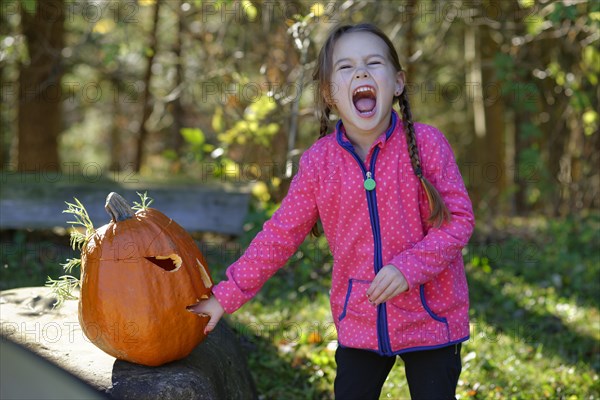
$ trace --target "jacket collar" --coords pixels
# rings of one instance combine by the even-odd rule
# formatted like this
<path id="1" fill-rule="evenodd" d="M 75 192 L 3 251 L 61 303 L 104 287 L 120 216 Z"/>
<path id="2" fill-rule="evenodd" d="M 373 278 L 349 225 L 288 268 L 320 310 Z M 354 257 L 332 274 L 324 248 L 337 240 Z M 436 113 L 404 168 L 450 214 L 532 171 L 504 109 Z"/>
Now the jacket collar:
<path id="1" fill-rule="evenodd" d="M 396 111 L 392 109 L 391 119 L 391 123 L 389 127 L 385 132 L 381 134 L 373 144 L 372 147 L 379 146 L 381 148 L 392 135 L 396 130 L 398 122 L 398 115 Z M 337 141 L 339 145 L 352 151 L 354 148 L 347 136 L 341 119 L 337 121 L 335 132 Z"/>

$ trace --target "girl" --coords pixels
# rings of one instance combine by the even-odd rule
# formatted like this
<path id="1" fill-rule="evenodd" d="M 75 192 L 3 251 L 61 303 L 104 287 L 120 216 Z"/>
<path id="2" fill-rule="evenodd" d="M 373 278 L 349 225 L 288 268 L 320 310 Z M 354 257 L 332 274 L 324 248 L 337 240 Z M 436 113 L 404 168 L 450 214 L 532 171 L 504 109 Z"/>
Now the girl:
<path id="1" fill-rule="evenodd" d="M 320 95 L 321 119 L 320 139 L 301 156 L 298 171 L 281 206 L 251 243 L 244 255 L 226 270 L 227 279 L 213 288 L 214 297 L 189 307 L 192 312 L 208 314 L 211 318 L 205 330 L 210 333 L 225 312 L 232 313 L 253 297 L 269 277 L 285 264 L 320 217 L 334 260 L 330 303 L 339 343 L 336 353 L 337 373 L 333 388 L 337 399 L 378 399 L 383 384 L 398 355 L 403 359 L 410 392 L 413 399 L 453 399 L 461 367 L 460 344 L 469 338 L 468 293 L 461 251 L 468 241 L 474 226 L 472 207 L 449 144 L 441 132 L 431 126 L 413 123 L 405 86 L 405 76 L 393 45 L 383 32 L 369 24 L 340 27 L 332 31 L 321 50 L 314 75 Z M 335 131 L 327 135 L 330 112 L 340 116 Z M 402 117 L 392 107 L 397 101 Z"/>

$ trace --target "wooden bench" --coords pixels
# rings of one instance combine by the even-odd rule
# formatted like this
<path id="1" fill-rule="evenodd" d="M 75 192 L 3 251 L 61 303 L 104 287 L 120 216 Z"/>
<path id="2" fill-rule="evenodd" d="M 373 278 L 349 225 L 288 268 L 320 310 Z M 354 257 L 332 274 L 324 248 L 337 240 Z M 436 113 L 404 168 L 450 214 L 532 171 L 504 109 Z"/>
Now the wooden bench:
<path id="1" fill-rule="evenodd" d="M 0 173 L 0 229 L 51 229 L 57 227 L 68 227 L 72 216 L 61 212 L 67 208 L 65 202 L 73 203 L 75 197 L 84 205 L 96 229 L 109 222 L 110 218 L 104 209 L 105 197 L 112 191 L 119 193 L 133 205 L 133 201 L 140 201 L 136 192 L 146 192 L 154 201 L 151 206 L 159 210 L 174 220 L 189 232 L 212 232 L 221 234 L 238 235 L 243 232 L 243 224 L 248 211 L 250 196 L 248 187 L 240 187 L 213 185 L 204 185 L 192 182 L 145 182 L 121 183 L 105 179 L 98 179 L 93 182 L 71 177 L 59 177 L 55 179 L 45 179 L 29 174 Z"/>

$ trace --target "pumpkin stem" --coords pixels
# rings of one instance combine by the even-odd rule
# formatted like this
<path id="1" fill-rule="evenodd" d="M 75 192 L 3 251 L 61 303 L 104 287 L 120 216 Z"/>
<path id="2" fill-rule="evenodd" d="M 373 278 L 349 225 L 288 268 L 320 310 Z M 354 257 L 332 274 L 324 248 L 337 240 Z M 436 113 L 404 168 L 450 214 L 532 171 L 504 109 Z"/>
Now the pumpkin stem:
<path id="1" fill-rule="evenodd" d="M 122 196 L 115 192 L 111 192 L 107 197 L 106 201 L 105 208 L 107 212 L 111 217 L 113 222 L 118 222 L 133 218 L 134 212 L 131 207 L 127 202 Z"/>

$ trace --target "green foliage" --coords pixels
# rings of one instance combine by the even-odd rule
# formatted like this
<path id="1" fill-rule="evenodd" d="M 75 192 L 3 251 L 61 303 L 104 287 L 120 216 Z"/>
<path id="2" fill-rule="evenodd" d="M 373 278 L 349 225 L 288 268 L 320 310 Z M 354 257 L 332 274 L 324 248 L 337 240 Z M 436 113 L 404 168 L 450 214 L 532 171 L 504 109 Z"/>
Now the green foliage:
<path id="1" fill-rule="evenodd" d="M 38 0 L 20 0 L 21 6 L 27 13 L 31 14 L 35 14 Z"/>
<path id="2" fill-rule="evenodd" d="M 0 237 L 0 291 L 16 287 L 37 286 L 43 285 L 48 275 L 57 275 L 63 271 L 60 261 L 71 256 L 73 251 L 68 244 L 68 240 L 61 237 L 57 238 L 45 232 L 33 232 L 20 230 L 14 232 L 4 231 Z"/>
<path id="3" fill-rule="evenodd" d="M 87 211 L 82 203 L 74 197 L 75 203 L 65 202 L 68 208 L 62 212 L 70 214 L 76 218 L 72 221 L 66 221 L 71 224 L 70 242 L 72 249 L 81 251 L 95 232 L 92 222 Z M 76 299 L 74 291 L 80 287 L 80 279 L 70 275 L 74 267 L 81 268 L 81 258 L 69 258 L 66 263 L 62 264 L 63 269 L 68 275 L 61 275 L 58 279 L 54 279 L 48 276 L 46 282 L 46 286 L 52 289 L 52 291 L 57 300 L 54 304 L 54 307 L 59 307 L 63 304 L 65 300 Z M 84 228 L 86 232 L 81 232 L 78 228 Z"/>
<path id="4" fill-rule="evenodd" d="M 243 118 L 235 123 L 230 129 L 218 134 L 218 139 L 226 145 L 237 144 L 244 145 L 248 143 L 255 143 L 264 146 L 269 146 L 273 137 L 279 131 L 279 125 L 276 123 L 264 123 L 268 116 L 276 109 L 276 105 L 275 101 L 267 96 L 261 96 L 258 100 L 250 104 L 244 111 Z"/>
<path id="5" fill-rule="evenodd" d="M 469 281 L 471 305 L 471 339 L 463 345 L 463 370 L 457 393 L 461 399 L 588 399 L 600 390 L 600 337 L 599 282 L 600 214 L 594 214 L 564 219 L 526 218 L 500 218 L 475 233 L 469 245 L 463 252 Z M 247 353 L 252 373 L 262 398 L 304 399 L 308 398 L 331 399 L 335 368 L 334 355 L 336 336 L 330 311 L 328 294 L 331 276 L 331 258 L 324 238 L 308 237 L 287 265 L 275 274 L 254 299 L 228 318 Z M 19 251 L 3 251 L 0 285 L 4 289 L 35 284 L 45 276 L 43 260 L 31 258 L 39 253 L 26 248 L 44 241 L 18 231 L 12 239 Z M 277 205 L 255 205 L 246 222 L 247 233 L 238 243 L 220 242 L 216 247 L 233 251 L 205 253 L 216 281 L 223 279 L 225 268 L 238 257 Z M 398 361 L 384 387 L 381 398 L 409 398 L 402 363 Z M 74 281 L 66 277 L 62 279 L 66 288 Z M 4 249 L 14 246 L 4 243 Z"/>
<path id="6" fill-rule="evenodd" d="M 145 140 L 142 174 L 197 177 L 209 162 L 239 168 L 256 156 L 268 163 L 282 163 L 285 137 L 295 137 L 293 155 L 313 144 L 318 131 L 309 76 L 326 33 L 335 23 L 373 22 L 390 35 L 407 70 L 412 110 L 416 120 L 438 126 L 449 138 L 460 160 L 471 157 L 469 145 L 474 140 L 471 85 L 481 84 L 486 105 L 502 100 L 502 106 L 485 108 L 491 120 L 505 121 L 519 148 L 535 148 L 543 182 L 520 182 L 508 171 L 488 197 L 497 197 L 506 210 L 516 201 L 518 212 L 553 208 L 557 198 L 567 204 L 570 191 L 577 191 L 570 197 L 595 198 L 584 193 L 597 177 L 594 161 L 583 150 L 596 148 L 599 123 L 597 87 L 600 65 L 597 38 L 600 31 L 600 3 L 596 1 L 547 1 L 525 0 L 499 2 L 490 8 L 484 3 L 452 2 L 446 6 L 432 0 L 418 1 L 420 6 L 406 14 L 407 3 L 381 2 L 371 8 L 368 2 L 297 2 L 292 6 L 282 2 L 223 0 L 209 4 L 196 0 L 174 7 L 162 2 L 108 2 L 100 7 L 66 6 L 65 45 L 61 54 L 62 88 L 66 127 L 59 141 L 61 158 L 67 166 L 98 163 L 106 170 L 127 170 L 132 167 L 142 110 L 147 55 L 155 52 L 149 84 L 151 116 L 145 124 L 150 133 Z M 0 124 L 8 133 L 2 136 L 4 162 L 19 159 L 16 150 L 19 68 L 28 65 L 28 50 L 18 10 L 34 13 L 38 0 L 5 0 L 7 13 L 1 14 L 0 55 L 7 106 L 0 111 Z M 465 74 L 472 66 L 465 64 L 464 36 L 467 26 L 476 34 L 486 82 L 465 82 Z M 566 166 L 557 167 L 562 159 L 581 163 L 570 170 L 582 172 L 580 177 L 564 177 Z M 161 4 L 156 38 L 151 38 L 154 4 Z M 409 23 L 388 17 L 399 12 L 412 16 Z M 532 155 L 510 160 L 518 171 L 520 162 L 528 162 Z M 511 153 L 510 141 L 503 137 L 507 146 L 489 151 Z M 585 139 L 572 144 L 562 143 L 576 137 L 583 130 Z M 563 215 L 574 206 L 560 204 Z M 267 190 L 280 197 L 275 186 L 267 186 Z M 220 178 L 218 167 L 209 178 Z M 593 200 L 587 200 L 581 208 L 589 208 Z M 522 198 L 531 201 L 521 208 Z"/>
<path id="7" fill-rule="evenodd" d="M 147 192 L 142 193 L 138 192 L 136 192 L 140 198 L 140 202 L 135 202 L 134 200 L 134 205 L 131 210 L 138 211 L 143 211 L 148 209 L 153 202 L 154 200 L 151 198 L 147 196 Z"/>
<path id="8" fill-rule="evenodd" d="M 93 225 L 83 204 L 75 197 L 75 203 L 71 203 L 65 202 L 68 208 L 62 212 L 71 214 L 75 217 L 75 221 L 68 221 L 71 225 L 70 242 L 73 250 L 77 250 L 81 251 L 95 232 Z M 48 276 L 46 282 L 46 286 L 51 288 L 57 300 L 54 306 L 59 307 L 63 304 L 65 300 L 70 300 L 78 298 L 74 293 L 81 285 L 80 279 L 71 275 L 73 268 L 81 268 L 81 258 L 69 258 L 65 263 L 61 264 L 62 268 L 68 275 L 62 275 L 58 279 L 54 279 Z M 154 200 L 147 195 L 147 192 L 142 193 L 136 192 L 140 198 L 140 202 L 134 202 L 133 210 L 140 211 L 148 209 Z M 78 227 L 85 227 L 85 233 L 79 232 Z"/>
<path id="9" fill-rule="evenodd" d="M 583 219 L 573 218 L 552 221 L 538 220 L 507 220 L 497 225 L 497 234 L 507 238 L 488 244 L 472 244 L 467 253 L 467 266 L 472 302 L 472 339 L 465 345 L 466 353 L 461 381 L 470 389 L 466 395 L 479 399 L 516 398 L 587 398 L 600 389 L 598 373 L 600 366 L 598 343 L 600 339 L 600 314 L 598 308 L 598 280 L 600 273 L 597 250 L 600 243 L 600 215 L 592 215 Z M 490 268 L 479 268 L 475 261 L 483 255 L 489 257 Z"/>
<path id="10" fill-rule="evenodd" d="M 202 130 L 198 128 L 182 128 L 180 132 L 189 147 L 189 152 L 188 156 L 196 162 L 200 162 L 206 158 L 206 154 L 210 152 L 214 149 L 213 145 L 206 143 L 206 139 L 204 134 Z"/>
<path id="11" fill-rule="evenodd" d="M 48 276 L 47 278 L 46 285 L 47 287 L 51 288 L 53 293 L 56 298 L 56 302 L 52 305 L 56 308 L 60 307 L 66 300 L 75 300 L 79 298 L 74 294 L 76 290 L 80 287 L 80 279 L 70 275 L 63 275 L 55 280 Z"/>
<path id="12" fill-rule="evenodd" d="M 499 219 L 483 233 L 478 230 L 464 253 L 471 297 L 471 339 L 463 345 L 463 370 L 458 388 L 459 399 L 524 399 L 587 398 L 600 390 L 600 361 L 598 343 L 600 339 L 600 317 L 598 292 L 600 233 L 600 215 L 593 214 L 585 217 L 559 220 L 531 219 Z M 248 353 L 250 366 L 260 394 L 265 398 L 303 399 L 308 398 L 331 398 L 335 369 L 334 354 L 336 337 L 328 301 L 331 257 L 324 239 L 308 237 L 287 265 L 270 279 L 254 299 L 228 318 L 240 337 Z M 400 359 L 385 383 L 381 398 L 410 398 Z M 244 249 L 276 207 L 255 208 L 247 223 L 248 232 L 240 242 Z M 223 269 L 237 254 L 222 264 L 212 263 L 216 276 L 223 276 Z"/>
<path id="13" fill-rule="evenodd" d="M 64 202 L 67 204 L 67 209 L 62 212 L 70 214 L 76 219 L 73 221 L 67 221 L 68 224 L 71 224 L 71 231 L 70 242 L 73 249 L 80 249 L 84 246 L 95 231 L 94 230 L 93 224 L 85 208 L 77 198 L 74 197 L 75 203 Z M 85 228 L 84 232 L 79 231 L 78 228 Z"/>
<path id="14" fill-rule="evenodd" d="M 162 6 L 150 87 L 153 113 L 146 125 L 149 130 L 146 172 L 166 171 L 165 175 L 204 173 L 203 166 L 214 162 L 211 177 L 218 178 L 244 167 L 246 156 L 271 147 L 277 135 L 287 135 L 293 107 L 286 85 L 300 82 L 303 70 L 312 68 L 319 46 L 332 23 L 373 21 L 390 34 L 411 74 L 411 103 L 415 119 L 438 126 L 448 135 L 459 159 L 468 157 L 468 145 L 474 136 L 465 95 L 449 106 L 444 89 L 461 86 L 468 66 L 464 63 L 464 34 L 467 23 L 480 34 L 486 29 L 499 50 L 494 54 L 480 53 L 484 68 L 491 68 L 500 86 L 504 110 L 497 118 L 508 122 L 517 148 L 514 173 L 505 192 L 496 194 L 511 208 L 518 193 L 530 211 L 544 206 L 554 212 L 556 200 L 565 194 L 589 199 L 573 218 L 551 221 L 509 219 L 480 241 L 490 246 L 475 242 L 466 250 L 473 305 L 474 338 L 465 345 L 463 378 L 459 390 L 461 398 L 586 398 L 598 391 L 598 375 L 598 216 L 586 215 L 585 208 L 596 203 L 597 159 L 593 151 L 597 147 L 599 122 L 597 89 L 600 61 L 597 39 L 600 29 L 600 1 L 539 1 L 497 2 L 497 7 L 457 2 L 445 7 L 434 1 L 424 0 L 411 12 L 414 31 L 410 44 L 403 40 L 412 24 L 389 17 L 405 10 L 399 2 L 370 2 L 297 3 L 293 15 L 277 14 L 279 3 L 216 1 L 213 15 L 203 13 L 204 2 L 195 0 L 178 7 Z M 70 165 L 128 163 L 142 112 L 143 77 L 153 6 L 119 1 L 102 8 L 102 19 L 91 20 L 74 8 L 66 22 L 65 46 L 62 56 L 66 130 L 60 139 L 62 158 Z M 267 398 L 330 398 L 334 370 L 327 296 L 332 266 L 325 238 L 307 239 L 285 267 L 265 287 L 257 299 L 231 318 L 252 347 L 251 358 L 261 394 Z M 17 81 L 20 66 L 27 65 L 29 56 L 18 13 L 1 14 L 0 58 L 8 105 L 1 110 L 4 160 L 9 160 L 16 141 Z M 31 232 L 16 232 L 2 253 L 0 288 L 40 283 L 39 279 L 54 275 L 59 263 L 42 260 L 36 250 L 45 243 L 34 239 Z M 255 203 L 246 223 L 247 233 L 238 243 L 244 248 L 276 208 L 268 192 L 280 186 L 274 181 L 255 184 Z M 312 115 L 313 100 L 300 103 L 297 148 L 304 149 L 314 142 L 319 127 Z M 71 246 L 79 250 L 93 229 L 81 203 L 69 204 L 76 228 L 72 230 Z M 401 369 L 397 366 L 383 394 L 401 398 L 408 396 Z M 558 165 L 573 159 L 571 175 L 557 185 Z M 3 4 L 16 5 L 33 14 L 37 0 L 13 0 Z M 275 323 L 279 328 L 273 334 L 251 331 L 258 324 Z M 76 258 L 62 257 L 67 274 L 79 264 Z M 223 276 L 225 258 L 214 261 L 216 277 Z M 67 277 L 53 282 L 68 291 L 74 281 Z M 181 39 L 180 57 L 176 54 L 175 40 Z M 261 17 L 274 10 L 268 25 Z M 269 163 L 279 156 L 265 151 Z M 479 82 L 493 95 L 495 87 Z M 174 137 L 180 133 L 183 143 L 180 147 Z M 140 208 L 151 205 L 141 197 Z"/>

